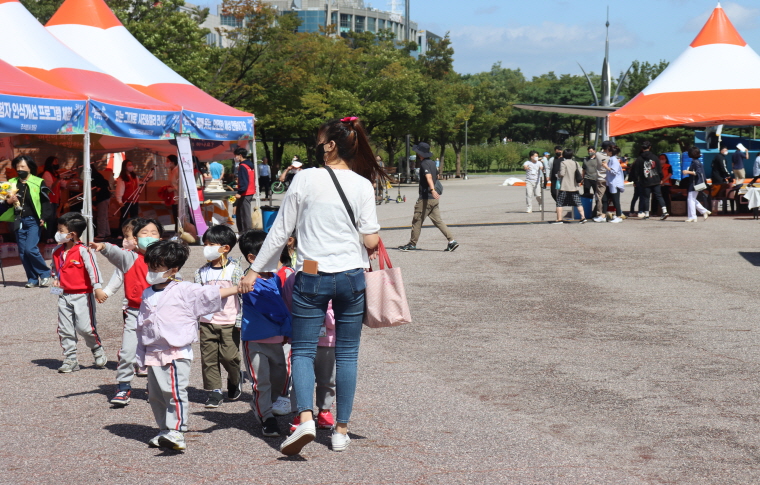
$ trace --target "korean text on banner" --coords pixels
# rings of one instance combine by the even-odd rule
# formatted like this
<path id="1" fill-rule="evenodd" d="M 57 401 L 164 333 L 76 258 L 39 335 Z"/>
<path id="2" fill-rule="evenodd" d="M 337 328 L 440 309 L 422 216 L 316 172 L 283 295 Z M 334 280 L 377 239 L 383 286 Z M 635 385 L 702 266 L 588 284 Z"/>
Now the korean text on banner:
<path id="1" fill-rule="evenodd" d="M 250 136 L 253 130 L 253 121 L 251 117 L 235 117 L 205 114 L 184 110 L 182 128 L 184 132 L 189 134 L 193 138 L 198 138 L 208 140 L 225 140 L 229 141 L 238 140 Z"/>
<path id="2" fill-rule="evenodd" d="M 194 218 L 198 236 L 201 238 L 207 229 L 200 206 L 194 175 L 194 169 L 190 136 L 186 135 L 178 135 L 176 139 L 180 161 L 180 165 L 182 181 L 181 181 L 186 189 L 184 191 L 186 199 Z M 182 206 L 180 203 L 180 211 Z"/>
<path id="3" fill-rule="evenodd" d="M 166 140 L 171 139 L 179 130 L 180 113 L 168 111 L 143 110 L 136 108 L 126 108 L 90 100 L 89 133 L 137 139 Z"/>
<path id="4" fill-rule="evenodd" d="M 17 96 L 4 96 L 0 102 L 0 132 L 8 133 L 33 134 L 84 134 L 84 119 L 85 101 L 77 101 L 46 99 L 39 99 Z"/>

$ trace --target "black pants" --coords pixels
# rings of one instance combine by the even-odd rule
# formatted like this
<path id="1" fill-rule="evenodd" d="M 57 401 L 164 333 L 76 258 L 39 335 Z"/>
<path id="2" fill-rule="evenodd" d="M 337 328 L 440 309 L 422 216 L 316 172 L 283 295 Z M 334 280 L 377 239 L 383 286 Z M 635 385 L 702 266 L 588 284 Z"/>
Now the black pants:
<path id="1" fill-rule="evenodd" d="M 640 189 L 638 186 L 634 185 L 633 197 L 631 202 L 630 209 L 630 213 L 631 213 L 635 212 L 636 202 L 639 200 L 640 196 Z M 641 204 L 639 204 L 639 208 L 641 211 Z"/>
<path id="2" fill-rule="evenodd" d="M 592 198 L 596 193 L 597 185 L 597 181 L 584 178 L 583 181 L 583 187 L 584 191 L 582 196 L 588 198 Z"/>
<path id="3" fill-rule="evenodd" d="M 671 207 L 671 196 L 670 191 L 671 187 L 666 185 L 662 185 L 661 188 L 663 198 L 665 201 L 665 203 L 668 213 L 670 213 Z"/>
<path id="4" fill-rule="evenodd" d="M 138 217 L 139 210 L 138 203 L 134 201 L 131 205 L 129 202 L 125 202 L 125 203 L 120 209 L 120 213 L 119 228 L 122 228 L 124 223 L 128 220 Z M 176 205 L 172 207 L 177 207 Z"/>
<path id="5" fill-rule="evenodd" d="M 605 212 L 606 214 L 610 199 L 611 200 L 615 209 L 617 217 L 620 217 L 622 213 L 621 207 L 620 196 L 620 192 L 611 193 L 608 186 L 608 189 L 605 193 L 603 199 L 603 210 L 600 211 L 603 215 Z"/>
<path id="6" fill-rule="evenodd" d="M 553 177 L 550 180 L 550 193 L 554 201 L 556 202 L 557 198 L 557 194 L 558 192 L 555 186 L 557 179 Z"/>
<path id="7" fill-rule="evenodd" d="M 239 234 L 240 234 L 252 228 L 252 206 L 251 206 L 253 195 L 248 195 L 246 196 L 242 196 L 236 201 L 235 205 L 237 209 L 236 212 L 236 223 Z"/>
<path id="8" fill-rule="evenodd" d="M 259 189 L 260 193 L 264 193 L 266 198 L 270 199 L 272 194 L 271 189 L 272 180 L 270 176 L 260 176 L 258 182 L 259 180 Z"/>
<path id="9" fill-rule="evenodd" d="M 640 190 L 641 194 L 641 198 L 640 202 L 639 207 L 640 212 L 648 212 L 650 209 L 650 203 L 651 195 L 654 194 L 656 198 L 660 208 L 666 207 L 665 201 L 663 197 L 660 185 L 653 185 L 655 186 L 642 187 Z"/>

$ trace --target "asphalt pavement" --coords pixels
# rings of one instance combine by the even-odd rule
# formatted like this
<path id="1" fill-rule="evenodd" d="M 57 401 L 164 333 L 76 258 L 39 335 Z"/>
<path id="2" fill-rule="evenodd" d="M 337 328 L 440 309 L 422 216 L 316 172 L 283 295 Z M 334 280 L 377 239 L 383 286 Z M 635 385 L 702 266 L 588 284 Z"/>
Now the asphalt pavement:
<path id="1" fill-rule="evenodd" d="M 425 227 L 416 252 L 391 251 L 392 261 L 403 273 L 414 322 L 400 328 L 363 330 L 358 389 L 350 429 L 353 441 L 345 453 L 331 452 L 326 430 L 297 457 L 284 457 L 278 450 L 281 439 L 264 438 L 250 408 L 251 390 L 248 382 L 242 400 L 205 410 L 198 351 L 190 382 L 190 428 L 186 453 L 150 449 L 145 442 L 157 432 L 145 394 L 146 378 L 135 378 L 132 404 L 119 410 L 107 404 L 115 389 L 115 361 L 121 335 L 120 298 L 114 297 L 98 307 L 98 324 L 110 362 L 107 369 L 95 369 L 85 345 L 80 340 L 81 371 L 66 375 L 56 373 L 62 357 L 56 333 L 56 297 L 46 289 L 25 289 L 22 267 L 4 260 L 8 288 L 0 288 L 0 483 L 89 483 L 105 481 L 131 483 L 414 484 L 571 484 L 608 483 L 747 484 L 760 482 L 759 335 L 754 306 L 760 261 L 757 235 L 760 223 L 748 215 L 712 217 L 687 225 L 683 217 L 604 223 L 552 225 L 540 222 L 541 213 L 525 214 L 524 187 L 501 187 L 502 176 L 443 181 L 442 214 L 461 246 L 453 253 L 442 252 L 447 243 L 435 227 Z M 389 248 L 407 243 L 416 189 L 405 186 L 406 203 L 391 202 L 378 207 L 384 241 Z M 195 246 L 183 274 L 189 277 L 203 262 L 202 251 Z M 106 278 L 113 269 L 99 256 Z M 284 429 L 290 416 L 278 419 Z"/>

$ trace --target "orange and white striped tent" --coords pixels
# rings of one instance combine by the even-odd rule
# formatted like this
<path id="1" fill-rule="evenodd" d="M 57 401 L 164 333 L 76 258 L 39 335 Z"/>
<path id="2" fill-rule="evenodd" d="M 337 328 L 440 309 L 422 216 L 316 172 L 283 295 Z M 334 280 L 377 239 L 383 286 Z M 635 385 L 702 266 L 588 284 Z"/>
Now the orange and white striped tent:
<path id="1" fill-rule="evenodd" d="M 727 17 L 719 3 L 705 25 L 686 51 L 674 61 L 644 90 L 624 106 L 609 116 L 609 136 L 616 136 L 674 126 L 702 127 L 720 125 L 748 126 L 760 124 L 760 57 L 744 40 Z"/>

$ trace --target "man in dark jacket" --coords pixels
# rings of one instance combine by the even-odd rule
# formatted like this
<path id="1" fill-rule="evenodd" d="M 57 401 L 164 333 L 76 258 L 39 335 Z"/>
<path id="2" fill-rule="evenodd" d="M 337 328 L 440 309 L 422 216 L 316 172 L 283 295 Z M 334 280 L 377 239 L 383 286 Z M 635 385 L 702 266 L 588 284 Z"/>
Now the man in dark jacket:
<path id="1" fill-rule="evenodd" d="M 248 152 L 245 148 L 239 147 L 234 151 L 235 161 L 239 163 L 237 172 L 238 180 L 235 207 L 236 205 L 236 224 L 238 229 L 238 233 L 241 234 L 247 230 L 252 229 L 252 203 L 253 197 L 256 192 L 256 180 L 254 166 L 251 159 L 248 156 Z"/>
<path id="2" fill-rule="evenodd" d="M 651 195 L 654 194 L 662 210 L 661 220 L 667 219 L 668 215 L 666 204 L 661 192 L 662 174 L 662 168 L 658 157 L 651 152 L 651 144 L 648 140 L 642 143 L 642 151 L 635 163 L 636 180 L 638 181 L 640 200 L 638 218 L 649 219 L 649 212 Z"/>
<path id="3" fill-rule="evenodd" d="M 561 164 L 563 148 L 560 146 L 555 146 L 555 156 L 549 159 L 550 173 L 550 192 L 552 197 L 556 202 L 558 190 L 555 187 L 558 178 L 559 169 Z"/>
<path id="4" fill-rule="evenodd" d="M 711 179 L 712 185 L 719 185 L 727 183 L 730 177 L 730 175 L 727 169 L 726 156 L 728 152 L 728 148 L 724 146 L 721 148 L 720 153 L 715 156 L 712 162 Z"/>

